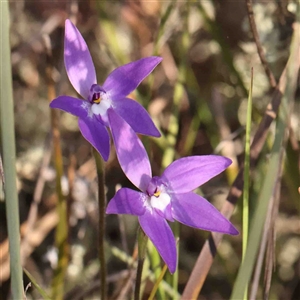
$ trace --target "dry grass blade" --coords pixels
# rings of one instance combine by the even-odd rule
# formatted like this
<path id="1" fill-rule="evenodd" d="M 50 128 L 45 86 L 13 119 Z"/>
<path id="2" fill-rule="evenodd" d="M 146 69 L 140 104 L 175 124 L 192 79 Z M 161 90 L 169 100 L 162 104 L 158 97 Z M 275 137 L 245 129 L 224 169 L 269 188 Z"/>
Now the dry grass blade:
<path id="1" fill-rule="evenodd" d="M 270 229 L 272 229 L 268 231 L 267 242 L 268 243 L 267 247 L 266 260 L 265 273 L 265 277 L 264 282 L 265 280 L 264 289 L 264 299 L 269 299 L 269 295 L 271 284 L 272 275 L 274 266 L 275 258 L 275 242 L 276 238 L 275 225 L 275 221 L 277 217 L 279 208 L 280 198 L 280 191 L 282 174 L 283 168 L 281 164 L 281 169 L 280 169 L 278 178 L 274 194 L 273 196 L 274 200 L 274 204 L 270 213 L 271 214 L 271 218 Z"/>
<path id="2" fill-rule="evenodd" d="M 195 299 L 199 293 L 210 269 L 216 254 L 216 250 L 222 239 L 223 235 L 218 233 L 212 233 L 204 245 L 195 265 L 191 275 L 182 295 L 182 299 Z M 256 132 L 251 146 L 250 155 L 250 163 L 252 169 L 255 166 L 258 156 L 261 151 L 266 139 L 269 128 L 273 120 L 276 118 L 279 106 L 281 102 L 282 95 L 286 87 L 286 66 L 280 78 L 279 84 L 274 91 L 271 101 L 268 105 L 262 120 Z M 243 185 L 243 175 L 244 167 L 242 166 L 229 192 L 227 199 L 222 208 L 221 211 L 224 216 L 229 219 L 234 211 L 235 205 L 242 193 Z M 292 51 L 298 53 L 300 49 L 300 43 L 294 43 Z M 298 68 L 295 67 L 293 76 L 297 79 Z M 294 27 L 294 33 L 298 34 L 299 30 L 299 25 Z M 299 61 L 293 61 L 299 68 Z M 288 64 L 291 60 L 289 58 Z"/>
<path id="3" fill-rule="evenodd" d="M 35 223 L 25 243 L 21 241 L 21 253 L 26 252 L 27 256 L 28 256 L 34 251 L 37 246 L 39 246 L 52 229 L 53 230 L 57 224 L 59 219 L 56 210 L 51 210 L 47 214 L 37 221 Z M 0 244 L 0 270 L 1 268 L 0 277 L 0 282 L 4 282 L 9 278 L 10 274 L 9 260 L 8 245 L 8 240 L 6 240 Z M 21 235 L 23 235 L 26 231 L 27 222 L 21 226 Z"/>

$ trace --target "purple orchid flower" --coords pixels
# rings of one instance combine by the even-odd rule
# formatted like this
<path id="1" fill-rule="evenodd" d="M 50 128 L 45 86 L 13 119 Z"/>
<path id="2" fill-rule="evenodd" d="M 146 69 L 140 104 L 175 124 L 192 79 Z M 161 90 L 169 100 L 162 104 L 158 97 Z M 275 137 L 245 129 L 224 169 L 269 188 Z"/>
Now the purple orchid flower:
<path id="1" fill-rule="evenodd" d="M 175 161 L 166 168 L 162 175 L 153 177 L 148 157 L 144 147 L 129 125 L 112 110 L 107 113 L 117 125 L 112 129 L 112 134 L 114 141 L 121 139 L 127 140 L 120 148 L 116 149 L 121 167 L 128 178 L 141 192 L 126 188 L 121 188 L 109 202 L 106 210 L 106 214 L 128 214 L 138 216 L 140 226 L 155 246 L 168 267 L 171 273 L 175 272 L 177 260 L 176 246 L 173 234 L 167 222 L 176 220 L 184 224 L 195 228 L 234 235 L 239 234 L 236 229 L 215 207 L 202 197 L 192 192 L 195 189 L 223 171 L 231 164 L 231 160 L 225 157 L 213 155 L 184 157 Z M 123 130 L 115 130 L 114 128 L 120 128 Z"/>
<path id="2" fill-rule="evenodd" d="M 140 104 L 126 96 L 136 89 L 143 79 L 149 75 L 157 65 L 161 62 L 162 58 L 158 57 L 148 57 L 124 65 L 114 70 L 107 78 L 102 86 L 97 84 L 96 75 L 92 59 L 86 43 L 77 28 L 70 20 L 66 20 L 65 25 L 64 54 L 65 67 L 70 81 L 75 89 L 84 99 L 84 100 L 68 96 L 60 96 L 51 102 L 50 107 L 60 109 L 79 117 L 79 127 L 81 132 L 85 139 L 91 143 L 94 147 L 102 156 L 105 161 L 108 159 L 110 146 L 108 133 L 106 127 L 114 128 L 115 130 L 119 129 L 110 117 L 109 119 L 108 110 L 111 109 L 128 123 L 136 133 L 152 136 L 159 137 L 160 133 L 155 126 L 148 113 Z"/>

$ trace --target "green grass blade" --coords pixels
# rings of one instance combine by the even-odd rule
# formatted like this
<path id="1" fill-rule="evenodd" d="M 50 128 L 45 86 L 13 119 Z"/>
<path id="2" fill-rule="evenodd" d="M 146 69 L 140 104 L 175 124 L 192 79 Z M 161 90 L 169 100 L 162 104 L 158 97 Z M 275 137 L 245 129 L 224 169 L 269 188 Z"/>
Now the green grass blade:
<path id="1" fill-rule="evenodd" d="M 244 176 L 243 199 L 243 227 L 242 225 L 243 231 L 242 256 L 242 259 L 244 262 L 248 242 L 249 220 L 249 184 L 250 162 L 250 146 L 251 126 L 252 104 L 252 100 L 253 78 L 253 68 L 251 71 L 251 82 L 249 92 L 247 112 L 246 133 L 245 153 L 244 172 Z M 248 284 L 245 289 L 244 300 L 248 299 L 247 298 Z"/>
<path id="2" fill-rule="evenodd" d="M 23 269 L 26 274 L 34 286 L 38 291 L 43 298 L 45 300 L 51 300 L 50 296 L 48 296 L 48 295 L 43 289 L 37 282 L 33 276 L 25 269 Z"/>
<path id="3" fill-rule="evenodd" d="M 161 260 L 159 255 L 156 249 L 152 243 L 153 242 L 149 242 L 148 245 L 148 249 L 149 257 L 153 270 L 156 280 L 157 281 L 161 273 L 161 269 L 160 264 Z M 157 300 L 161 300 L 166 299 L 165 293 L 162 287 L 160 286 L 158 286 Z"/>
<path id="4" fill-rule="evenodd" d="M 167 270 L 167 265 L 164 265 L 164 266 L 159 276 L 158 277 L 157 281 L 156 281 L 154 286 L 148 299 L 149 300 L 153 300 L 156 293 L 160 284 L 160 283 L 162 280 Z"/>
<path id="5" fill-rule="evenodd" d="M 20 253 L 20 234 L 19 229 L 20 225 L 19 214 L 19 207 L 16 183 L 17 176 L 16 175 L 15 142 L 14 119 L 14 109 L 12 89 L 12 79 L 9 34 L 9 12 L 8 1 L 0 2 L 0 20 L 1 34 L 0 38 L 1 42 L 0 52 L 1 60 L 0 87 L 1 133 L 1 139 L 3 159 L 3 168 L 5 183 L 4 188 L 5 192 L 7 225 L 8 232 L 10 259 L 11 283 L 11 287 L 13 299 L 24 299 L 24 294 L 21 262 Z"/>

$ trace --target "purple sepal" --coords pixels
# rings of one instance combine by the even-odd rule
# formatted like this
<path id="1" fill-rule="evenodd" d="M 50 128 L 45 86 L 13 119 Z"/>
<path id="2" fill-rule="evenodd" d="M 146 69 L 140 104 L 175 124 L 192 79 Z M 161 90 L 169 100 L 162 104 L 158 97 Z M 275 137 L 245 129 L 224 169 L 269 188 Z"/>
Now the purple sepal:
<path id="1" fill-rule="evenodd" d="M 154 124 L 148 112 L 144 108 L 144 107 L 137 102 L 131 99 L 127 98 L 122 98 L 124 99 L 119 99 L 114 101 L 114 109 L 132 128 L 136 133 L 157 137 L 162 136 Z"/>
<path id="2" fill-rule="evenodd" d="M 216 208 L 204 198 L 194 193 L 190 192 L 190 193 L 172 195 L 172 214 L 175 219 L 180 222 L 188 226 L 204 230 L 223 233 L 227 234 L 236 235 L 240 233 L 237 230 Z"/>
<path id="3" fill-rule="evenodd" d="M 133 184 L 141 190 L 145 191 L 151 179 L 152 173 L 147 153 L 142 143 L 133 130 L 113 109 L 108 109 L 108 115 L 109 121 L 117 155 L 120 165 L 127 177 Z"/>
<path id="4" fill-rule="evenodd" d="M 68 96 L 59 96 L 50 103 L 50 107 L 60 109 L 71 114 L 80 118 L 84 118 L 88 117 L 90 108 L 92 106 L 87 101 L 72 97 Z"/>
<path id="5" fill-rule="evenodd" d="M 162 58 L 153 56 L 151 57 L 147 57 L 124 65 L 117 68 L 109 74 L 102 87 L 109 93 L 112 100 L 125 97 L 135 90 L 142 80 L 150 74 L 157 65 L 161 62 Z"/>
<path id="6" fill-rule="evenodd" d="M 73 25 L 71 21 L 67 19 L 65 22 L 65 28 L 64 51 L 64 60 L 67 73 L 70 81 L 75 89 L 84 99 L 88 99 L 90 89 L 92 85 L 97 83 L 95 70 L 93 62 L 88 48 L 86 43 L 78 30 L 75 25 Z"/>
<path id="7" fill-rule="evenodd" d="M 88 117 L 84 119 L 78 119 L 78 122 L 80 130 L 85 139 L 98 151 L 105 161 L 107 161 L 109 157 L 110 143 L 109 136 L 106 128 L 99 122 L 94 119 L 94 117 Z"/>
<path id="8" fill-rule="evenodd" d="M 143 230 L 152 242 L 163 259 L 167 265 L 169 269 L 170 273 L 174 273 L 176 269 L 177 263 L 177 256 L 175 239 L 171 230 L 166 220 L 156 213 L 147 209 L 144 215 L 139 217 L 139 222 Z"/>
<path id="9" fill-rule="evenodd" d="M 147 198 L 144 193 L 139 192 L 126 188 L 121 188 L 109 202 L 107 206 L 106 213 L 109 214 L 127 214 L 140 216 L 144 214 L 146 209 L 144 202 L 145 202 Z"/>
<path id="10" fill-rule="evenodd" d="M 169 192 L 174 193 L 186 193 L 191 191 L 195 189 L 222 172 L 230 165 L 232 161 L 225 157 L 213 155 L 208 155 L 204 156 L 194 156 L 186 157 L 179 159 L 175 161 L 166 168 L 161 177 L 166 184 Z"/>

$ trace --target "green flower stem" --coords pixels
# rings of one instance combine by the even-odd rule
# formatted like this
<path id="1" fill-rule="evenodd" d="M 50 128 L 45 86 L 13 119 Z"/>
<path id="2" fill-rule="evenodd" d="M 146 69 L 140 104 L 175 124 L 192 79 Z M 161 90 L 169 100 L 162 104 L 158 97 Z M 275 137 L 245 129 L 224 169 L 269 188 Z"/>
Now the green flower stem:
<path id="1" fill-rule="evenodd" d="M 3 168 L 5 183 L 4 187 L 6 203 L 6 211 L 10 258 L 11 283 L 12 297 L 14 299 L 25 299 L 23 286 L 22 269 L 20 255 L 20 234 L 19 229 L 20 225 L 19 214 L 19 207 L 16 183 L 17 176 L 15 167 L 16 163 L 15 154 L 15 142 L 14 119 L 14 114 L 12 88 L 11 60 L 10 53 L 9 30 L 9 14 L 8 1 L 0 2 L 0 26 L 1 34 L 0 38 L 1 42 L 0 52 L 1 60 L 0 87 L 1 133 L 1 140 L 3 159 Z"/>
<path id="2" fill-rule="evenodd" d="M 104 163 L 98 152 L 93 148 L 93 152 L 96 164 L 97 173 L 98 181 L 98 206 L 99 212 L 98 210 L 99 216 L 99 254 L 100 268 L 101 266 L 100 273 L 100 284 L 101 282 L 100 288 L 101 300 L 105 300 L 107 296 L 106 275 L 107 275 L 105 255 L 105 213 L 106 205 L 105 186 L 104 181 L 105 183 L 105 178 Z"/>
<path id="3" fill-rule="evenodd" d="M 138 262 L 136 279 L 135 284 L 134 296 L 134 300 L 139 300 L 140 298 L 140 290 L 141 286 L 142 276 L 143 267 L 145 259 L 147 248 L 147 246 L 148 238 L 140 227 L 139 226 L 138 233 Z"/>

